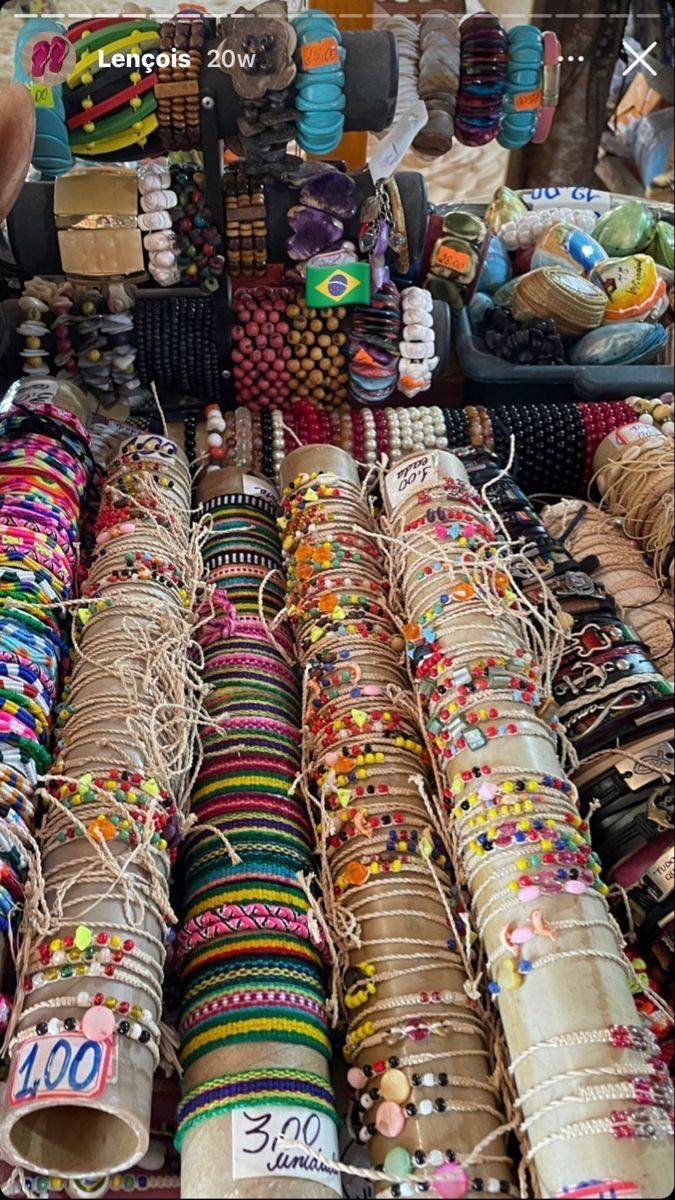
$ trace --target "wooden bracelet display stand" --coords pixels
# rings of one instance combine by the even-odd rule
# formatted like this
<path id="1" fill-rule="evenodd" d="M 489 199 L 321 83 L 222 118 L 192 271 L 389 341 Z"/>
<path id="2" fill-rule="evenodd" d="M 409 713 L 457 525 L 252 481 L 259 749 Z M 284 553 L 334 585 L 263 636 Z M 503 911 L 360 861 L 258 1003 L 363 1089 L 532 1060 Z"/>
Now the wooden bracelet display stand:
<path id="1" fill-rule="evenodd" d="M 49 1036 L 55 1044 L 43 1074 L 17 1103 L 16 1088 L 6 1087 L 0 1118 L 0 1148 L 5 1159 L 22 1167 L 64 1178 L 105 1175 L 135 1165 L 148 1149 L 154 1064 L 158 1062 L 165 927 L 171 916 L 168 889 L 170 865 L 191 765 L 197 705 L 187 659 L 191 631 L 192 556 L 189 543 L 189 474 L 182 451 L 165 439 L 139 435 L 122 444 L 104 487 L 101 514 L 125 513 L 119 524 L 101 525 L 88 576 L 97 580 L 91 600 L 84 595 L 77 609 L 73 668 L 59 739 L 59 752 L 46 783 L 47 812 L 40 830 L 44 899 L 25 908 L 17 1001 L 10 1028 L 10 1073 L 20 1065 L 19 1083 L 29 1078 L 21 1052 L 25 1037 Z M 170 587 L 168 563 L 154 575 L 135 558 L 140 543 L 149 556 L 165 554 L 183 582 Z M 69 1056 L 68 1036 L 83 1065 L 56 1087 L 57 1070 Z M 87 1058 L 93 1040 L 98 1043 L 105 1066 L 98 1079 L 86 1075 L 95 1051 Z M 109 1018 L 94 1034 L 91 1020 Z M 170 841 L 156 838 L 159 829 Z"/>
<path id="2" fill-rule="evenodd" d="M 404 459 L 384 480 L 392 537 L 392 580 L 402 597 L 422 708 L 430 692 L 420 684 L 437 676 L 419 671 L 428 655 L 420 647 L 421 619 L 443 667 L 445 709 L 427 730 L 430 747 L 456 745 L 453 759 L 438 758 L 447 779 L 448 828 L 461 852 L 460 865 L 472 891 L 474 916 L 487 953 L 514 1072 L 538 1195 L 554 1197 L 589 1180 L 618 1181 L 616 1195 L 631 1187 L 634 1195 L 664 1197 L 673 1189 L 673 1161 L 665 1108 L 640 1109 L 637 1093 L 604 1097 L 602 1086 L 624 1084 L 654 1070 L 649 1035 L 628 1032 L 640 1026 L 614 924 L 596 884 L 580 889 L 550 891 L 523 878 L 533 849 L 500 833 L 503 812 L 522 813 L 527 779 L 534 779 L 540 810 L 569 811 L 568 828 L 575 828 L 574 788 L 566 783 L 554 746 L 533 703 L 502 699 L 498 686 L 511 687 L 510 672 L 524 671 L 528 653 L 537 676 L 538 704 L 545 704 L 546 672 L 536 658 L 537 641 L 528 609 L 518 606 L 512 581 L 505 574 L 509 558 L 483 558 L 482 549 L 491 540 L 482 533 L 490 517 L 479 495 L 460 483 L 468 478 L 459 462 L 444 451 Z M 499 671 L 485 664 L 507 660 L 505 682 L 489 680 L 484 690 L 469 696 L 469 704 L 508 707 L 508 717 L 524 729 L 511 736 L 493 736 L 481 718 L 468 726 L 463 750 L 452 741 L 461 736 L 453 725 L 468 704 L 456 700 L 478 660 L 478 672 Z M 476 838 L 505 838 L 497 844 L 474 841 L 482 856 L 473 849 L 466 831 L 469 812 L 482 813 L 482 800 L 496 788 L 496 805 L 521 804 L 517 809 L 493 808 L 493 817 L 473 819 Z M 634 1136 L 631 1122 L 657 1125 L 656 1135 Z M 513 829 L 534 829 L 530 821 L 514 816 Z M 480 730 L 484 745 L 474 752 L 468 745 Z M 459 488 L 445 485 L 449 477 L 460 481 Z"/>
<path id="3" fill-rule="evenodd" d="M 499 1095 L 491 1065 L 489 1026 L 471 990 L 455 934 L 462 925 L 461 904 L 451 916 L 451 896 L 424 792 L 431 784 L 427 775 L 421 790 L 414 781 L 424 773 L 421 738 L 405 672 L 402 637 L 388 609 L 384 559 L 367 501 L 360 496 L 358 468 L 350 455 L 331 446 L 312 446 L 292 451 L 282 463 L 284 546 L 289 564 L 289 612 L 306 681 L 304 766 L 322 863 L 324 903 L 343 972 L 337 982 L 341 1000 L 365 988 L 360 1006 L 343 1008 L 350 1025 L 345 1054 L 355 1069 L 347 1078 L 361 1096 L 362 1120 L 372 1164 L 386 1173 L 376 1195 L 411 1195 L 421 1181 L 472 1179 L 473 1194 L 511 1193 L 511 1164 L 505 1150 Z M 321 655 L 335 662 L 336 679 L 329 711 L 361 723 L 364 733 L 327 737 L 311 725 L 323 686 Z M 353 757 L 352 737 L 366 742 L 365 768 L 353 770 L 364 785 L 333 805 L 327 797 L 336 785 L 328 782 L 337 749 Z M 400 839 L 384 848 L 380 839 L 391 813 Z M 372 1019 L 374 1030 L 359 1051 L 356 1029 Z M 394 739 L 377 731 L 392 713 L 399 733 Z M 326 561 L 307 581 L 305 567 L 313 555 Z M 342 567 L 330 558 L 341 548 L 347 552 Z M 333 619 L 329 611 L 333 593 L 341 598 Z M 334 771 L 349 771 L 349 764 L 338 758 Z M 364 608 L 363 590 L 379 608 Z M 368 823 L 370 803 L 378 835 Z M 334 836 L 344 823 L 347 840 Z M 338 773 L 337 786 L 352 788 Z M 358 698 L 350 700 L 355 677 Z M 359 1080 L 365 1066 L 374 1072 Z M 343 595 L 341 585 L 358 594 Z M 406 838 L 409 853 L 400 852 Z"/>
<path id="4" fill-rule="evenodd" d="M 284 1175 L 246 1178 L 237 1178 L 234 1161 L 235 1139 L 232 1114 L 226 1113 L 197 1124 L 187 1131 L 181 1146 L 181 1195 L 188 1200 L 203 1200 L 220 1197 L 255 1198 L 263 1195 L 270 1200 L 334 1200 L 335 1191 L 316 1182 Z M 292 1067 L 322 1075 L 328 1081 L 328 1063 L 318 1051 L 309 1046 L 270 1040 L 266 1041 L 240 1041 L 211 1050 L 186 1069 L 183 1081 L 183 1092 L 223 1075 L 236 1075 L 252 1069 Z M 245 496 L 254 480 L 235 468 L 223 468 L 205 473 L 197 486 L 197 498 L 200 503 L 219 497 Z M 274 487 L 261 478 L 254 486 L 274 502 Z M 224 652 L 228 644 L 225 636 L 221 643 Z M 228 885 L 225 880 L 221 888 L 225 893 Z M 227 853 L 223 848 L 223 861 Z"/>

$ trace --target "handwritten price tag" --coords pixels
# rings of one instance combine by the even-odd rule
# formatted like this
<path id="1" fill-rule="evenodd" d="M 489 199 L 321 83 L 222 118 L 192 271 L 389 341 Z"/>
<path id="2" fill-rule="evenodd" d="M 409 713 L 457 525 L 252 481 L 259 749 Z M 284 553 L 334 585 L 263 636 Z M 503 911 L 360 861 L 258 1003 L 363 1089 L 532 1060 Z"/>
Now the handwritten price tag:
<path id="1" fill-rule="evenodd" d="M 243 475 L 244 494 L 247 495 L 260 497 L 271 504 L 278 504 L 279 500 L 278 492 L 270 485 L 262 481 L 251 475 Z"/>
<path id="2" fill-rule="evenodd" d="M 17 389 L 16 399 L 29 404 L 38 403 L 43 403 L 51 401 L 57 393 L 59 386 L 58 380 L 53 379 L 40 379 L 27 382 L 21 382 Z"/>
<path id="3" fill-rule="evenodd" d="M 64 1032 L 58 1035 L 32 1038 L 23 1043 L 13 1063 L 9 1084 L 9 1103 L 15 1107 L 29 1102 L 55 1100 L 93 1099 L 102 1093 L 116 1066 L 112 1040 L 93 1041 L 77 1033 Z"/>
<path id="4" fill-rule="evenodd" d="M 299 1106 L 284 1105 L 268 1109 L 256 1108 L 250 1110 L 234 1109 L 232 1116 L 233 1158 L 233 1179 L 251 1178 L 264 1179 L 284 1177 L 307 1180 L 327 1187 L 342 1196 L 341 1179 L 338 1169 L 329 1167 L 318 1158 L 317 1154 L 331 1162 L 338 1159 L 336 1126 L 329 1118 Z M 308 1149 L 290 1147 L 286 1142 L 296 1143 Z"/>
<path id="5" fill-rule="evenodd" d="M 435 263 L 448 269 L 453 270 L 461 274 L 465 272 L 471 263 L 471 259 L 469 254 L 446 245 L 440 245 L 435 254 Z"/>
<path id="6" fill-rule="evenodd" d="M 316 42 L 311 42 L 301 47 L 301 63 L 304 71 L 309 71 L 324 67 L 339 65 L 339 53 L 337 39 L 333 37 L 327 37 Z"/>
<path id="7" fill-rule="evenodd" d="M 542 89 L 536 89 L 527 92 L 516 94 L 513 100 L 514 107 L 516 111 L 528 111 L 535 110 L 541 107 L 542 101 Z"/>
<path id="8" fill-rule="evenodd" d="M 385 490 L 387 502 L 390 511 L 394 511 L 400 503 L 402 499 L 410 493 L 415 492 L 435 481 L 437 469 L 436 457 L 432 455 L 426 454 L 414 458 L 410 458 L 401 463 L 386 475 Z"/>
<path id="9" fill-rule="evenodd" d="M 27 86 L 32 95 L 35 107 L 54 108 L 54 104 L 53 89 L 47 85 L 32 83 Z"/>

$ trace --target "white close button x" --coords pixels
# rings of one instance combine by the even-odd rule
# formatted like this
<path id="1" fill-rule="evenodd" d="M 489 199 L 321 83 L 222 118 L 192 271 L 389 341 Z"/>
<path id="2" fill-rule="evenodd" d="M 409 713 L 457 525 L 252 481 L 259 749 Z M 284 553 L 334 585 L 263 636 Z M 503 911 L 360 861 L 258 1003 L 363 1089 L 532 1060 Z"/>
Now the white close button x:
<path id="1" fill-rule="evenodd" d="M 646 60 L 646 56 L 657 46 L 657 41 L 653 41 L 647 49 L 638 53 L 629 42 L 624 40 L 623 45 L 625 49 L 632 55 L 635 61 L 631 62 L 623 72 L 624 78 L 639 65 L 644 66 L 654 77 L 657 73 Z"/>

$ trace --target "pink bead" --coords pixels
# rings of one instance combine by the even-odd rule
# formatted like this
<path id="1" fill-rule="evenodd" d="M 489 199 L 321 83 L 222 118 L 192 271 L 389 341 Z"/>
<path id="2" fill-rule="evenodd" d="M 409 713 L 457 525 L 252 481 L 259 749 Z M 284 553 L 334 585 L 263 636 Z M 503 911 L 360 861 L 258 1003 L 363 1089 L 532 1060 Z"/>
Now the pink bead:
<path id="1" fill-rule="evenodd" d="M 271 335 L 274 333 L 274 325 L 269 321 L 265 321 L 261 328 L 262 333 L 269 337 Z"/>
<path id="2" fill-rule="evenodd" d="M 267 347 L 267 338 L 263 335 L 259 334 L 255 339 L 255 344 L 257 348 L 263 349 Z"/>
<path id="3" fill-rule="evenodd" d="M 478 790 L 478 797 L 485 800 L 490 800 L 494 799 L 497 793 L 497 786 L 493 783 L 485 781 L 486 782 L 482 782 Z"/>
<path id="4" fill-rule="evenodd" d="M 350 1086 L 356 1090 L 361 1090 L 367 1085 L 367 1078 L 363 1071 L 357 1067 L 351 1067 L 347 1073 L 347 1080 Z"/>
<path id="5" fill-rule="evenodd" d="M 285 336 L 290 330 L 289 324 L 285 321 L 280 321 L 277 326 L 277 332 Z"/>
<path id="6" fill-rule="evenodd" d="M 251 312 L 247 309 L 241 308 L 238 312 L 239 319 L 245 323 L 251 320 Z"/>
<path id="7" fill-rule="evenodd" d="M 262 351 L 262 357 L 264 362 L 269 363 L 275 363 L 276 355 L 274 349 L 269 348 Z"/>
<path id="8" fill-rule="evenodd" d="M 511 942 L 517 945 L 523 944 L 530 940 L 534 935 L 532 930 L 529 927 L 525 926 L 523 927 L 518 927 L 511 932 L 510 937 Z"/>
<path id="9" fill-rule="evenodd" d="M 519 889 L 518 898 L 520 902 L 525 903 L 538 898 L 540 894 L 540 890 L 538 886 L 534 885 L 530 885 Z"/>
<path id="10" fill-rule="evenodd" d="M 232 349 L 231 353 L 232 361 L 235 363 L 242 363 L 244 360 L 244 356 L 239 349 Z"/>
<path id="11" fill-rule="evenodd" d="M 433 1187 L 439 1197 L 443 1200 L 462 1200 L 468 1194 L 470 1182 L 467 1172 L 457 1163 L 444 1163 L 435 1170 L 433 1177 Z"/>
<path id="12" fill-rule="evenodd" d="M 285 361 L 289 360 L 292 356 L 292 349 L 290 346 L 284 345 L 281 350 L 281 358 Z"/>
<path id="13" fill-rule="evenodd" d="M 242 338 L 240 343 L 240 347 L 241 351 L 245 354 L 250 354 L 254 348 L 252 340 L 248 338 Z"/>
<path id="14" fill-rule="evenodd" d="M 259 334 L 260 330 L 259 325 L 254 321 L 248 321 L 245 327 L 245 331 L 248 337 L 255 337 Z"/>
<path id="15" fill-rule="evenodd" d="M 121 534 L 130 534 L 134 532 L 136 527 L 133 522 L 123 522 L 119 527 Z"/>
<path id="16" fill-rule="evenodd" d="M 388 1138 L 397 1138 L 401 1133 L 405 1125 L 405 1116 L 400 1106 L 392 1101 L 385 1101 L 379 1105 L 375 1119 L 376 1128 L 381 1135 Z"/>
<path id="17" fill-rule="evenodd" d="M 284 359 L 275 357 L 274 362 L 274 370 L 279 374 L 285 373 L 284 370 Z"/>
<path id="18" fill-rule="evenodd" d="M 270 337 L 270 346 L 277 350 L 282 348 L 284 344 L 284 339 L 279 334 L 275 333 Z"/>
<path id="19" fill-rule="evenodd" d="M 85 1011 L 81 1023 L 82 1032 L 87 1039 L 98 1042 L 109 1040 L 115 1031 L 115 1017 L 112 1011 L 102 1005 L 97 1005 Z"/>
<path id="20" fill-rule="evenodd" d="M 565 891 L 571 894 L 580 895 L 586 891 L 586 884 L 580 879 L 567 880 L 564 886 Z"/>
<path id="21" fill-rule="evenodd" d="M 266 319 L 266 314 L 263 308 L 259 308 L 254 311 L 253 320 L 259 324 L 262 324 Z"/>
<path id="22" fill-rule="evenodd" d="M 238 324 L 234 326 L 233 325 L 232 334 L 233 339 L 239 341 L 244 335 L 244 327 L 240 324 Z"/>

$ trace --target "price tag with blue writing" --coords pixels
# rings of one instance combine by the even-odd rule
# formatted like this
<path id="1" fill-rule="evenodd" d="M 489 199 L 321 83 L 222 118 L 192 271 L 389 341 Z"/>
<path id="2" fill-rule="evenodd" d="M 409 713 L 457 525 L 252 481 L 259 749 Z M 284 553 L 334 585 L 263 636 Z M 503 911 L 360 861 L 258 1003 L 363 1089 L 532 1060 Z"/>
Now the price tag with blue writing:
<path id="1" fill-rule="evenodd" d="M 101 1041 L 86 1038 L 81 1033 L 64 1031 L 59 1034 L 34 1037 L 23 1042 L 13 1062 L 9 1085 L 9 1103 L 14 1107 L 37 1101 L 43 1102 L 56 1099 L 69 1101 L 94 1099 L 101 1094 L 108 1083 L 116 1077 L 116 1058 L 113 1039 Z"/>

